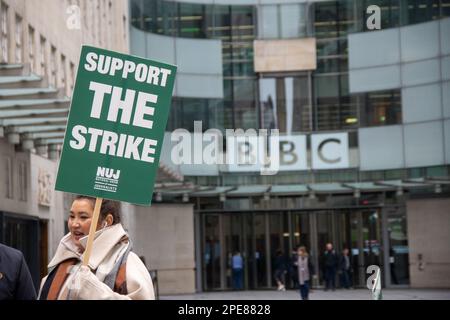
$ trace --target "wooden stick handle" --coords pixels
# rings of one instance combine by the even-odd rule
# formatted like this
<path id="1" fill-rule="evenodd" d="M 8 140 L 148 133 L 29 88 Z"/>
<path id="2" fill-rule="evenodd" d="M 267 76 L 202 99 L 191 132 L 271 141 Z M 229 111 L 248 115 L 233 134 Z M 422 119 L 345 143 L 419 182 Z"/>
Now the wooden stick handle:
<path id="1" fill-rule="evenodd" d="M 96 200 L 94 208 L 93 216 L 91 220 L 91 223 L 86 248 L 84 252 L 83 259 L 83 265 L 86 266 L 88 265 L 92 249 L 94 239 L 100 213 L 101 206 L 103 198 L 101 198 L 97 197 Z"/>

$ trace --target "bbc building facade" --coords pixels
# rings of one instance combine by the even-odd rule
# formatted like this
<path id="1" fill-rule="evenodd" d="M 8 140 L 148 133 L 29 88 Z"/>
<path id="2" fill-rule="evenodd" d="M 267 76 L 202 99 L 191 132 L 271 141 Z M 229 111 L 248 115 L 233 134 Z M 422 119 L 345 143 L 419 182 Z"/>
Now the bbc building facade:
<path id="1" fill-rule="evenodd" d="M 278 249 L 289 257 L 296 246 L 305 245 L 313 258 L 318 276 L 312 284 L 318 288 L 324 285 L 320 258 L 327 242 L 332 242 L 339 253 L 345 246 L 351 250 L 354 287 L 365 287 L 368 265 L 377 265 L 381 267 L 383 286 L 449 287 L 450 257 L 450 37 L 450 0 L 366 0 L 324 1 L 278 0 L 204 0 L 152 1 L 130 0 L 130 53 L 175 64 L 179 67 L 162 159 L 184 178 L 184 183 L 161 183 L 155 191 L 155 205 L 177 205 L 192 208 L 194 276 L 196 291 L 225 290 L 232 288 L 230 259 L 233 252 L 240 251 L 244 258 L 244 283 L 246 290 L 275 287 L 273 262 Z M 196 140 L 194 121 L 201 121 L 201 131 L 216 127 L 225 135 L 226 129 L 279 129 L 281 162 L 277 175 L 262 175 L 258 166 L 178 163 L 173 158 L 174 146 L 181 143 L 170 134 L 175 129 L 185 129 L 192 134 L 192 159 L 208 145 L 208 141 Z M 248 142 L 236 152 L 248 152 L 257 146 Z M 380 21 L 380 29 L 371 30 L 370 23 L 374 19 Z M 380 11 L 366 11 L 370 5 L 377 5 Z"/>

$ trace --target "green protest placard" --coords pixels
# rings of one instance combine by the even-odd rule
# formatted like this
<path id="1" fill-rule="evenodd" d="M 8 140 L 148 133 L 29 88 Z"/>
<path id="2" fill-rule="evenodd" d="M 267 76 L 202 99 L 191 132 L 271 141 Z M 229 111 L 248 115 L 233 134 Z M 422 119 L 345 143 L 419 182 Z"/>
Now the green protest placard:
<path id="1" fill-rule="evenodd" d="M 165 129 L 169 112 L 176 71 L 175 66 L 134 56 L 119 53 L 89 46 L 82 46 L 80 61 L 77 74 L 55 188 L 57 190 L 123 201 L 138 204 L 149 205 L 151 201 Z"/>

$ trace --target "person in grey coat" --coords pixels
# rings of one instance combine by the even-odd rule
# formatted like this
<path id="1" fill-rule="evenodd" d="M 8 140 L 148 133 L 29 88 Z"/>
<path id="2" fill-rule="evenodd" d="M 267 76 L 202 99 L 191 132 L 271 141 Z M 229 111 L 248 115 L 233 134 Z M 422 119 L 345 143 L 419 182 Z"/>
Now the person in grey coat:
<path id="1" fill-rule="evenodd" d="M 27 265 L 23 255 L 20 251 L 0 243 L 0 300 L 36 300 L 36 291 Z"/>
<path id="2" fill-rule="evenodd" d="M 299 285 L 300 293 L 302 300 L 308 300 L 309 298 L 310 284 L 314 274 L 314 267 L 308 253 L 307 252 L 305 246 L 300 246 L 297 251 L 298 255 L 298 259 L 296 264 L 298 272 L 298 281 Z"/>

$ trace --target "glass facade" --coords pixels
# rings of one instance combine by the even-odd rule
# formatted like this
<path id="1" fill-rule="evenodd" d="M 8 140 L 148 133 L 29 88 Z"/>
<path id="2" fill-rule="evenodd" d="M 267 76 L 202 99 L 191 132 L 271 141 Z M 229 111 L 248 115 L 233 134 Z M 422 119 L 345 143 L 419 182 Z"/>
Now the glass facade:
<path id="1" fill-rule="evenodd" d="M 193 196 L 195 214 L 200 232 L 197 236 L 202 290 L 233 290 L 232 256 L 236 251 L 242 254 L 244 266 L 242 277 L 244 289 L 272 288 L 277 285 L 274 278 L 275 260 L 279 251 L 289 260 L 295 246 L 306 245 L 318 271 L 313 286 L 320 287 L 324 285 L 322 254 L 327 242 L 332 242 L 338 252 L 348 247 L 353 270 L 351 286 L 366 287 L 366 267 L 377 264 L 383 271 L 383 285 L 409 285 L 409 250 L 406 215 L 406 199 L 396 186 L 385 188 L 390 181 L 420 178 L 435 179 L 450 176 L 449 162 L 430 161 L 431 165 L 419 164 L 409 165 L 410 159 L 421 159 L 419 144 L 436 146 L 442 150 L 443 143 L 436 142 L 440 132 L 436 129 L 430 136 L 427 124 L 417 126 L 415 122 L 441 121 L 445 96 L 440 94 L 439 80 L 417 83 L 425 78 L 433 79 L 444 70 L 444 63 L 433 69 L 429 62 L 437 48 L 445 48 L 442 33 L 425 30 L 421 34 L 401 27 L 417 24 L 450 16 L 450 0 L 353 0 L 247 5 L 210 5 L 158 0 L 153 1 L 131 0 L 132 26 L 153 33 L 171 37 L 221 40 L 222 52 L 223 99 L 174 97 L 168 130 L 183 128 L 194 131 L 194 121 L 202 121 L 203 129 L 216 128 L 223 130 L 235 128 L 276 129 L 285 134 L 343 131 L 348 133 L 350 165 L 345 169 L 307 169 L 300 171 L 281 171 L 275 175 L 264 176 L 254 172 L 228 172 L 220 168 L 214 176 L 185 176 L 185 180 L 197 186 L 232 186 L 265 185 L 273 187 L 265 194 L 230 194 L 207 197 Z M 315 37 L 317 69 L 312 71 L 255 73 L 254 66 L 253 40 L 298 39 Z M 272 191 L 274 186 L 286 185 L 341 184 L 371 181 L 375 187 L 371 189 L 319 192 L 315 194 L 280 195 Z M 381 8 L 381 32 L 371 32 L 365 24 L 370 15 L 365 11 L 372 4 Z M 353 55 L 354 33 L 364 33 L 361 41 L 371 41 L 373 36 L 380 45 L 375 49 L 356 45 L 360 51 Z M 376 89 L 354 90 L 351 81 L 353 71 L 360 72 L 361 78 L 359 85 L 389 84 Z M 432 184 L 418 189 L 404 189 L 412 196 L 438 193 Z M 363 146 L 376 151 L 367 158 L 376 159 L 371 162 L 361 157 Z M 427 45 L 414 47 L 414 37 L 423 38 Z M 286 273 L 286 287 L 293 288 L 292 274 Z M 312 141 L 306 142 L 307 157 L 312 157 Z M 373 74 L 362 69 L 376 69 L 381 66 L 387 69 Z M 449 186 L 444 184 L 439 192 L 448 194 Z M 387 47 L 391 53 L 398 49 L 399 54 L 383 55 Z M 178 202 L 180 197 L 174 196 L 164 202 Z M 377 163 L 379 157 L 387 161 L 387 166 Z M 341 287 L 344 283 L 337 275 L 336 282 Z M 436 39 L 429 39 L 423 34 L 434 34 Z M 380 156 L 379 148 L 390 151 Z M 368 67 L 363 64 L 368 60 L 372 62 Z M 391 159 L 398 161 L 392 166 Z"/>
<path id="2" fill-rule="evenodd" d="M 259 128 L 259 120 L 258 122 L 256 75 L 253 70 L 253 41 L 256 37 L 256 8 L 252 6 L 207 5 L 157 0 L 152 1 L 132 0 L 130 4 L 131 8 L 131 22 L 134 27 L 153 33 L 168 36 L 187 38 L 218 39 L 222 41 L 222 54 L 224 99 L 220 101 L 203 99 L 201 103 L 198 98 L 195 103 L 199 108 L 196 114 L 192 99 L 178 98 L 176 104 L 177 111 L 170 114 L 169 124 L 191 130 L 193 126 L 193 120 L 203 121 L 203 129 L 214 128 L 222 129 L 227 128 Z M 203 110 L 208 110 L 208 115 L 205 119 Z"/>
<path id="3" fill-rule="evenodd" d="M 282 132 L 299 132 L 355 129 L 359 127 L 389 125 L 402 123 L 401 93 L 398 89 L 384 90 L 368 93 L 350 94 L 348 70 L 348 34 L 368 31 L 365 24 L 369 15 L 365 9 L 370 5 L 378 5 L 381 10 L 381 26 L 382 30 L 439 19 L 450 15 L 450 0 L 349 0 L 251 6 L 239 5 L 214 5 L 158 0 L 131 0 L 131 22 L 133 26 L 152 33 L 184 38 L 218 39 L 222 41 L 222 55 L 224 99 L 217 100 L 177 98 L 176 111 L 171 113 L 170 128 L 182 127 L 190 130 L 194 127 L 190 120 L 203 120 L 203 129 L 212 128 L 278 128 Z M 295 39 L 315 36 L 317 43 L 317 69 L 309 74 L 277 75 L 272 78 L 259 79 L 253 68 L 253 39 Z"/>

